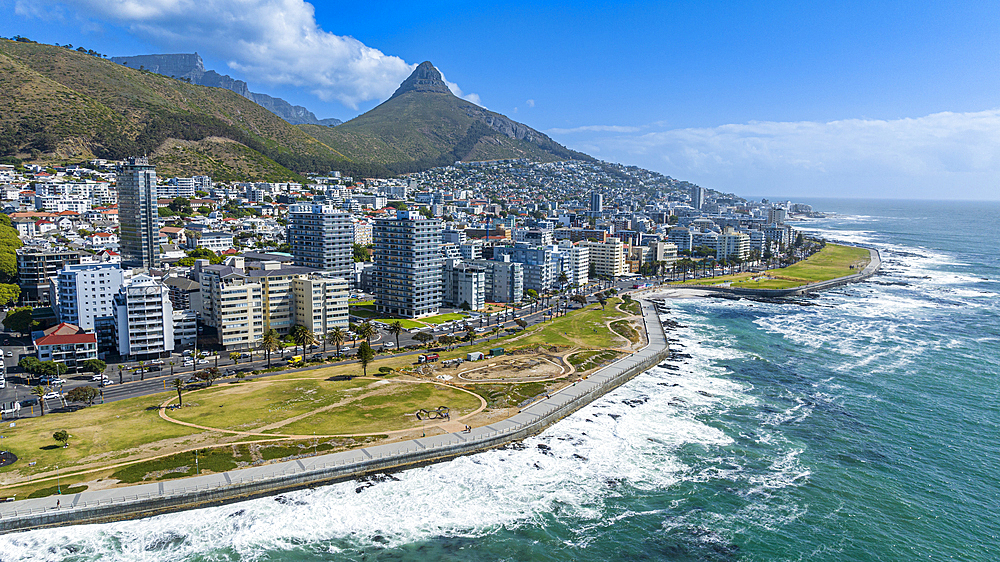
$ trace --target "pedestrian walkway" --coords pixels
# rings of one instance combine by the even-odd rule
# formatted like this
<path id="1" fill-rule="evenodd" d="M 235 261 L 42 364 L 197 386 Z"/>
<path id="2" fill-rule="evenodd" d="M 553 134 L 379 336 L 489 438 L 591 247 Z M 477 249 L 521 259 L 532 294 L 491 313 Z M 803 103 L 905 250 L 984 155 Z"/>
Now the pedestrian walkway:
<path id="1" fill-rule="evenodd" d="M 575 383 L 523 408 L 514 417 L 466 431 L 463 425 L 453 432 L 295 460 L 176 480 L 169 480 L 126 487 L 82 492 L 77 494 L 0 503 L 0 532 L 4 532 L 77 523 L 91 523 L 143 517 L 166 512 L 221 504 L 308 486 L 353 478 L 366 474 L 443 460 L 509 443 L 535 434 L 659 362 L 667 353 L 666 337 L 655 306 L 649 301 L 639 300 L 649 342 L 646 346 Z"/>

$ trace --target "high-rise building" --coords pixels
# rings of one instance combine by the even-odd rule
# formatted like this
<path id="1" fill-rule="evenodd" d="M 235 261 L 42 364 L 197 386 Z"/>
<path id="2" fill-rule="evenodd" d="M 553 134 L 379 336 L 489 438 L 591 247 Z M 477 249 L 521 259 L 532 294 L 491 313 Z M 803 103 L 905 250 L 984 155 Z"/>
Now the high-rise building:
<path id="1" fill-rule="evenodd" d="M 353 259 L 352 244 L 354 240 L 354 231 L 351 215 L 338 209 L 334 205 L 314 204 L 294 204 L 289 206 L 288 240 L 294 257 L 294 264 L 330 272 L 335 276 L 347 279 L 351 278 Z"/>
<path id="2" fill-rule="evenodd" d="M 603 212 L 603 194 L 596 191 L 592 191 L 590 195 L 590 211 L 599 215 L 599 214 Z"/>
<path id="3" fill-rule="evenodd" d="M 131 157 L 119 170 L 117 184 L 119 203 L 120 240 L 123 257 L 123 266 L 148 269 L 155 266 L 158 257 L 159 223 L 155 167 L 148 164 L 147 157 Z"/>
<path id="4" fill-rule="evenodd" d="M 705 204 L 705 188 L 698 186 L 692 186 L 690 194 L 692 205 L 695 209 L 701 210 Z"/>
<path id="5" fill-rule="evenodd" d="M 596 275 L 612 278 L 623 275 L 627 272 L 624 245 L 620 240 L 613 238 L 604 243 L 592 242 L 582 242 L 581 244 L 585 246 L 589 249 L 589 262 L 593 263 Z"/>
<path id="6" fill-rule="evenodd" d="M 258 345 L 264 333 L 264 323 L 261 284 L 247 277 L 243 269 L 229 265 L 207 265 L 207 260 L 200 260 L 194 265 L 201 285 L 202 305 L 201 321 L 206 325 L 217 329 L 219 343 L 227 350 L 252 348 Z"/>
<path id="7" fill-rule="evenodd" d="M 60 322 L 76 325 L 83 330 L 95 331 L 95 319 L 113 316 L 114 299 L 125 280 L 124 272 L 117 264 L 99 263 L 97 264 L 68 264 L 59 274 L 56 281 L 55 301 L 53 306 Z"/>
<path id="8" fill-rule="evenodd" d="M 443 301 L 456 307 L 460 307 L 472 310 L 479 310 L 485 308 L 485 269 L 474 265 L 463 263 L 457 259 L 446 259 L 443 271 Z"/>
<path id="9" fill-rule="evenodd" d="M 441 306 L 442 290 L 442 260 L 440 252 L 442 223 L 439 219 L 428 219 L 413 211 L 397 211 L 396 218 L 376 220 L 373 234 L 375 249 L 373 284 L 376 308 L 379 312 L 407 317 L 416 317 L 435 314 Z"/>
<path id="10" fill-rule="evenodd" d="M 117 334 L 118 352 L 121 356 L 142 359 L 167 356 L 174 350 L 173 313 L 167 288 L 148 275 L 137 275 L 125 281 L 115 298 L 114 319 Z"/>

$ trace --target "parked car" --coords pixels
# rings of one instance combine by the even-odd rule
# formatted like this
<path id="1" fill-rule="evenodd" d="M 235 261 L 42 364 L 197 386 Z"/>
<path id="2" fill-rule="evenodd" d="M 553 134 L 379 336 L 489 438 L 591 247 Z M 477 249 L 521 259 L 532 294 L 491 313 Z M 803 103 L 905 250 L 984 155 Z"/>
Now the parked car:
<path id="1" fill-rule="evenodd" d="M 384 342 L 382 347 L 389 348 L 395 347 L 395 344 L 392 342 Z"/>
<path id="2" fill-rule="evenodd" d="M 349 352 L 351 349 L 351 347 L 347 346 L 345 346 L 340 349 L 341 352 Z"/>
<path id="3" fill-rule="evenodd" d="M 194 360 L 189 358 L 190 359 L 186 359 L 182 362 L 182 366 L 191 366 L 194 364 Z"/>
<path id="4" fill-rule="evenodd" d="M 43 399 L 49 400 L 50 399 L 59 399 L 62 397 L 61 396 L 58 392 L 54 391 L 49 391 L 51 392 L 48 392 L 43 395 Z"/>
<path id="5" fill-rule="evenodd" d="M 108 378 L 105 378 L 100 381 L 100 386 L 102 387 L 114 384 L 114 381 Z"/>
<path id="6" fill-rule="evenodd" d="M 13 354 L 11 350 L 9 350 L 6 352 L 6 356 L 9 357 L 13 357 Z"/>
<path id="7" fill-rule="evenodd" d="M 94 381 L 100 381 L 107 378 L 108 377 L 102 374 L 94 374 L 91 380 Z"/>
<path id="8" fill-rule="evenodd" d="M 206 364 L 210 362 L 206 359 L 198 359 L 197 362 L 197 364 Z"/>
<path id="9" fill-rule="evenodd" d="M 160 359 L 156 359 L 156 360 L 149 361 L 148 364 L 153 365 L 163 365 L 164 363 L 164 361 Z"/>

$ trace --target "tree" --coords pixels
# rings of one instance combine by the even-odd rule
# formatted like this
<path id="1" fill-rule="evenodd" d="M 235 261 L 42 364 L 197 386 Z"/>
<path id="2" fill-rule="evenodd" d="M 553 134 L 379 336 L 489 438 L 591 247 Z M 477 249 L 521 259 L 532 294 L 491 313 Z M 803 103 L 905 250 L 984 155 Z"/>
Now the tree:
<path id="1" fill-rule="evenodd" d="M 333 328 L 327 335 L 326 340 L 336 348 L 336 355 L 339 359 L 341 356 L 341 348 L 346 339 L 346 335 L 343 329 L 339 326 Z"/>
<path id="2" fill-rule="evenodd" d="M 207 386 L 211 386 L 216 379 L 220 378 L 220 373 L 218 369 L 214 367 L 209 367 L 197 373 L 196 376 L 199 380 L 204 380 L 207 384 Z"/>
<path id="3" fill-rule="evenodd" d="M 420 343 L 425 345 L 429 342 L 434 340 L 434 338 L 430 333 L 422 332 L 418 332 L 412 336 L 414 340 Z"/>
<path id="4" fill-rule="evenodd" d="M 0 306 L 5 306 L 20 299 L 21 291 L 20 287 L 16 284 L 0 283 Z"/>
<path id="5" fill-rule="evenodd" d="M 525 295 L 533 300 L 538 298 L 538 294 L 536 290 L 532 289 L 528 289 L 524 291 Z"/>
<path id="6" fill-rule="evenodd" d="M 451 346 L 455 343 L 456 339 L 455 336 L 447 335 L 438 336 L 438 343 L 442 345 L 447 346 L 450 351 Z"/>
<path id="7" fill-rule="evenodd" d="M 571 301 L 580 304 L 581 308 L 587 306 L 588 302 L 587 297 L 583 295 L 574 295 L 570 297 Z"/>
<path id="8" fill-rule="evenodd" d="M 295 325 L 290 330 L 290 334 L 296 344 L 302 347 L 302 353 L 304 356 L 306 347 L 315 343 L 315 336 L 311 330 L 304 326 L 300 325 Z"/>
<path id="9" fill-rule="evenodd" d="M 523 329 L 527 327 L 528 323 L 524 320 L 519 318 L 514 321 L 516 325 Z"/>
<path id="10" fill-rule="evenodd" d="M 158 213 L 159 217 L 163 218 L 167 218 L 176 216 L 176 213 L 168 207 L 162 207 L 158 209 Z"/>
<path id="11" fill-rule="evenodd" d="M 68 443 L 70 436 L 66 430 L 59 430 L 53 433 L 53 438 L 58 442 L 62 443 L 63 447 L 64 448 L 68 447 Z"/>
<path id="12" fill-rule="evenodd" d="M 182 197 L 176 197 L 168 206 L 168 208 L 175 213 L 183 215 L 187 215 L 194 214 L 189 199 Z"/>
<path id="13" fill-rule="evenodd" d="M 367 367 L 375 359 L 375 353 L 368 342 L 366 341 L 359 346 L 357 356 L 362 367 L 364 376 L 367 376 Z"/>
<path id="14" fill-rule="evenodd" d="M 40 416 L 44 416 L 44 411 L 45 403 L 44 396 L 47 392 L 44 386 L 36 386 L 31 389 L 30 393 L 38 398 L 40 409 Z"/>
<path id="15" fill-rule="evenodd" d="M 599 303 L 602 307 L 602 311 L 605 310 L 605 305 L 606 307 L 607 300 L 606 296 L 602 293 L 601 293 L 597 295 L 597 298 Z"/>
<path id="16" fill-rule="evenodd" d="M 73 389 L 67 392 L 66 397 L 67 401 L 80 402 L 86 402 L 88 406 L 93 404 L 94 400 L 99 396 L 100 392 L 97 388 L 89 386 L 82 386 Z"/>
<path id="17" fill-rule="evenodd" d="M 27 306 L 16 308 L 6 315 L 2 322 L 3 326 L 9 331 L 18 332 L 22 334 L 28 334 L 37 323 L 33 321 L 32 314 L 32 307 Z"/>
<path id="18" fill-rule="evenodd" d="M 387 331 L 395 337 L 395 341 L 397 349 L 399 348 L 399 336 L 403 330 L 403 326 L 399 320 L 393 322 L 388 326 Z"/>
<path id="19" fill-rule="evenodd" d="M 230 359 L 235 363 L 233 364 L 238 364 L 238 361 L 242 353 L 238 352 L 231 352 L 229 355 Z"/>
<path id="20" fill-rule="evenodd" d="M 88 371 L 98 375 L 102 374 L 106 369 L 107 365 L 104 361 L 97 359 L 88 359 L 80 363 L 84 371 Z"/>
<path id="21" fill-rule="evenodd" d="M 267 355 L 267 365 L 269 369 L 271 366 L 271 352 L 280 349 L 280 344 L 277 332 L 273 329 L 269 329 L 262 336 L 261 344 Z"/>
<path id="22" fill-rule="evenodd" d="M 183 380 L 179 378 L 175 378 L 171 384 L 176 390 L 178 394 L 178 405 L 182 407 L 182 397 L 181 392 L 185 384 Z"/>
<path id="23" fill-rule="evenodd" d="M 366 247 L 360 244 L 354 243 L 353 246 L 353 262 L 366 262 L 371 261 L 371 251 Z"/>
<path id="24" fill-rule="evenodd" d="M 373 324 L 370 321 L 366 320 L 357 326 L 356 333 L 361 337 L 365 338 L 366 342 L 370 344 L 370 338 L 376 334 L 376 330 Z"/>
<path id="25" fill-rule="evenodd" d="M 565 271 L 561 271 L 559 275 L 558 280 L 559 283 L 564 286 L 569 283 L 568 282 L 568 277 Z"/>
<path id="26" fill-rule="evenodd" d="M 476 334 L 475 330 L 471 327 L 467 327 L 467 332 L 464 337 L 463 339 L 470 342 L 475 340 Z"/>
<path id="27" fill-rule="evenodd" d="M 125 369 L 125 365 L 121 364 L 118 365 L 119 377 L 119 384 L 123 384 L 123 373 Z"/>

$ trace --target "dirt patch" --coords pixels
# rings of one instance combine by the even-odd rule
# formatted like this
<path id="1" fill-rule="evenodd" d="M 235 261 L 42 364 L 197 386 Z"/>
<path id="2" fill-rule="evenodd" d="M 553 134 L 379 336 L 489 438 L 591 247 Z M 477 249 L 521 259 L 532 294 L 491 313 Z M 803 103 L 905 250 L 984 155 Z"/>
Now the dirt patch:
<path id="1" fill-rule="evenodd" d="M 498 382 L 523 382 L 555 378 L 566 372 L 559 359 L 535 354 L 537 355 L 511 356 L 489 359 L 479 362 L 462 364 L 457 373 L 458 378 L 464 381 L 477 382 L 493 381 Z"/>

